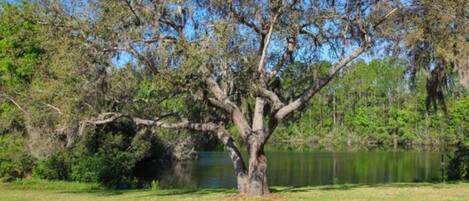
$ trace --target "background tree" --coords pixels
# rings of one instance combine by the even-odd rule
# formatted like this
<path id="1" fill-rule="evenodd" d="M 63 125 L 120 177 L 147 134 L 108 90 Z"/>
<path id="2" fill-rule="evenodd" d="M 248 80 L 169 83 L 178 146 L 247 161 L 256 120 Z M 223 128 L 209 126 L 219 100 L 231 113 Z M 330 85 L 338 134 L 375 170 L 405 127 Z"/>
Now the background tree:
<path id="1" fill-rule="evenodd" d="M 459 82 L 468 89 L 469 87 L 469 78 L 468 74 L 469 64 L 469 51 L 467 47 L 469 44 L 468 29 L 465 25 L 469 14 L 469 7 L 467 1 L 443 1 L 425 0 L 423 1 L 412 1 L 408 3 L 402 13 L 403 22 L 400 24 L 407 33 L 399 37 L 403 39 L 405 48 L 410 49 L 407 53 L 412 63 L 410 70 L 411 74 L 415 76 L 419 71 L 423 71 L 424 75 L 427 79 L 427 93 L 428 97 L 426 103 L 428 109 L 433 108 L 435 111 L 438 103 L 444 111 L 447 111 L 444 99 L 445 88 L 448 84 L 447 76 L 454 71 L 459 74 Z"/>

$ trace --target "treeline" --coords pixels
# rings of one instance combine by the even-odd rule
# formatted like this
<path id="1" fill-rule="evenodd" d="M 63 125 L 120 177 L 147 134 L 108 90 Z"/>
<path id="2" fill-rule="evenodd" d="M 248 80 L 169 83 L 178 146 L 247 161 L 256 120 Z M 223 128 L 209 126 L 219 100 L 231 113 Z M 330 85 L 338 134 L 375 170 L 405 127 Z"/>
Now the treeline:
<path id="1" fill-rule="evenodd" d="M 433 100 L 427 93 L 427 81 L 424 76 L 412 76 L 407 72 L 409 64 L 387 59 L 357 62 L 348 71 L 341 74 L 327 87 L 312 99 L 308 109 L 301 113 L 297 113 L 292 121 L 282 126 L 277 132 L 274 139 L 279 142 L 302 143 L 317 143 L 323 146 L 332 145 L 347 145 L 352 146 L 375 145 L 395 146 L 402 145 L 425 145 L 442 146 L 453 145 L 459 142 L 469 141 L 469 100 L 466 90 L 458 84 L 458 77 L 452 73 L 447 77 L 444 89 L 445 96 L 443 100 Z M 292 87 L 302 85 L 298 83 Z"/>

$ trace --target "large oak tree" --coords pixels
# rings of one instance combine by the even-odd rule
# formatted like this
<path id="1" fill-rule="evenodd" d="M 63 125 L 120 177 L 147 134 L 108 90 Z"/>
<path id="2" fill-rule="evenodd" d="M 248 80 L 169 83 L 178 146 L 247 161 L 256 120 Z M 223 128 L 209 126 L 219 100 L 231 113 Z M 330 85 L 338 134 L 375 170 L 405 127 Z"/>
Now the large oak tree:
<path id="1" fill-rule="evenodd" d="M 116 86 L 106 85 L 106 75 L 112 72 L 112 68 L 129 68 L 143 79 L 154 83 L 156 95 L 148 96 L 135 96 L 138 92 L 131 91 L 119 97 L 99 96 L 94 98 L 105 100 L 99 108 L 93 111 L 96 117 L 81 121 L 79 134 L 88 126 L 107 124 L 123 117 L 142 127 L 173 129 L 186 129 L 215 134 L 225 146 L 233 163 L 239 192 L 254 195 L 269 194 L 267 182 L 267 157 L 263 149 L 278 125 L 292 114 L 305 108 L 310 99 L 355 59 L 383 41 L 381 33 L 389 30 L 380 28 L 393 20 L 388 20 L 398 9 L 399 2 L 370 0 L 356 1 L 313 0 L 309 1 L 291 0 L 256 1 L 184 1 L 132 0 L 96 1 L 41 1 L 44 25 L 57 29 L 71 37 L 82 41 L 79 52 L 88 60 L 74 63 L 77 68 L 94 66 L 100 74 L 96 79 L 101 83 L 103 91 Z M 303 86 L 284 86 L 282 77 L 286 69 L 302 78 Z M 320 73 L 316 76 L 299 76 L 304 74 L 317 73 L 322 59 L 333 62 L 326 73 Z M 237 135 L 246 147 L 249 157 L 246 164 L 232 135 Z M 228 132 L 229 128 L 235 128 L 236 132 Z M 184 105 L 183 110 L 177 107 Z"/>

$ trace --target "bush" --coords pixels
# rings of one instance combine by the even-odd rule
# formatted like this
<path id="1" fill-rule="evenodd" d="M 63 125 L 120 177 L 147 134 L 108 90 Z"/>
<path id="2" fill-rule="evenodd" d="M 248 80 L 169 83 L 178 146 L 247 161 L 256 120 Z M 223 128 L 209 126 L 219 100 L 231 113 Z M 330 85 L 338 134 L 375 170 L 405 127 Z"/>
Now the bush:
<path id="1" fill-rule="evenodd" d="M 36 165 L 33 169 L 33 176 L 36 177 L 43 179 L 52 180 L 68 180 L 69 178 L 70 163 L 71 161 L 67 153 L 65 152 L 61 152 L 54 154 L 42 160 L 39 160 Z"/>
<path id="2" fill-rule="evenodd" d="M 31 156 L 27 152 L 25 148 L 24 141 L 23 137 L 19 134 L 5 134 L 0 136 L 0 177 L 3 180 L 12 180 L 16 178 L 21 178 L 26 176 L 30 174 L 33 165 L 33 161 Z"/>
<path id="3" fill-rule="evenodd" d="M 136 186 L 137 180 L 133 173 L 133 169 L 135 165 L 135 163 L 133 159 L 132 154 L 121 151 L 114 154 L 107 155 L 105 160 L 104 167 L 101 174 L 99 176 L 99 182 L 107 186 L 118 188 L 131 188 Z"/>
<path id="4" fill-rule="evenodd" d="M 54 180 L 69 180 L 70 167 L 70 163 L 71 161 L 67 152 L 60 152 L 53 154 L 46 158 L 38 161 L 36 165 L 33 169 L 33 176 L 41 179 Z"/>
<path id="5" fill-rule="evenodd" d="M 454 153 L 454 154 L 450 159 L 447 170 L 447 176 L 448 180 L 469 180 L 469 146 L 464 145 L 461 141 L 456 147 L 457 148 Z"/>
<path id="6" fill-rule="evenodd" d="M 459 141 L 465 143 L 467 147 L 468 145 L 469 147 L 469 98 L 465 98 L 467 99 L 460 100 L 456 102 L 453 106 L 449 108 L 449 114 L 451 121 L 450 127 L 451 125 L 451 127 L 455 132 Z"/>
<path id="7" fill-rule="evenodd" d="M 89 156 L 85 156 L 79 159 L 77 163 L 72 166 L 70 175 L 72 180 L 76 181 L 87 182 L 99 182 L 100 180 L 100 175 L 102 175 L 105 167 L 105 158 L 103 154 L 97 153 L 97 154 Z"/>
<path id="8" fill-rule="evenodd" d="M 116 152 L 105 152 L 101 150 L 97 153 L 89 155 L 83 155 L 79 157 L 75 157 L 66 151 L 57 153 L 39 161 L 33 170 L 33 176 L 41 179 L 52 180 L 68 180 L 84 182 L 93 182 L 100 183 L 106 186 L 114 188 L 131 188 L 136 186 L 137 180 L 133 173 L 133 169 L 135 165 L 131 154 L 122 151 L 114 150 Z"/>
<path id="9" fill-rule="evenodd" d="M 97 182 L 109 187 L 118 188 L 128 188 L 135 187 L 137 180 L 133 174 L 133 170 L 134 164 L 131 154 L 120 151 L 118 151 L 115 153 L 105 153 L 101 151 L 95 154 L 87 156 L 83 156 L 71 165 L 71 169 L 70 178 L 75 181 L 88 182 Z"/>

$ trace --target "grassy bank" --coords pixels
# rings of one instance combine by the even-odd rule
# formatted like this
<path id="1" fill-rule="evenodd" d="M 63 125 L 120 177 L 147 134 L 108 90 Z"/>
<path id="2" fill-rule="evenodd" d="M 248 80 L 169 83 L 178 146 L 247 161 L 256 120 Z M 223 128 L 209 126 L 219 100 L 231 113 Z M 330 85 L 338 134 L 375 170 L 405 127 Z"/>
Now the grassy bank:
<path id="1" fill-rule="evenodd" d="M 390 200 L 400 200 L 405 201 L 410 200 L 435 201 L 446 200 L 469 201 L 469 183 L 443 184 L 419 183 L 408 183 L 373 185 L 341 185 L 310 187 L 272 187 L 273 194 L 261 197 L 248 197 L 237 194 L 235 189 L 186 189 L 164 190 L 114 190 L 106 189 L 95 184 L 91 184 L 64 182 L 55 182 L 36 180 L 22 180 L 16 182 L 0 184 L 0 200 L 16 201 L 31 200 L 68 200 L 72 201 L 97 200 L 101 201 L 116 200 L 122 201 L 127 200 L 156 200 L 160 201 L 193 200 L 289 200 L 358 200 L 363 201 L 370 200 L 377 200 L 381 201 Z"/>

